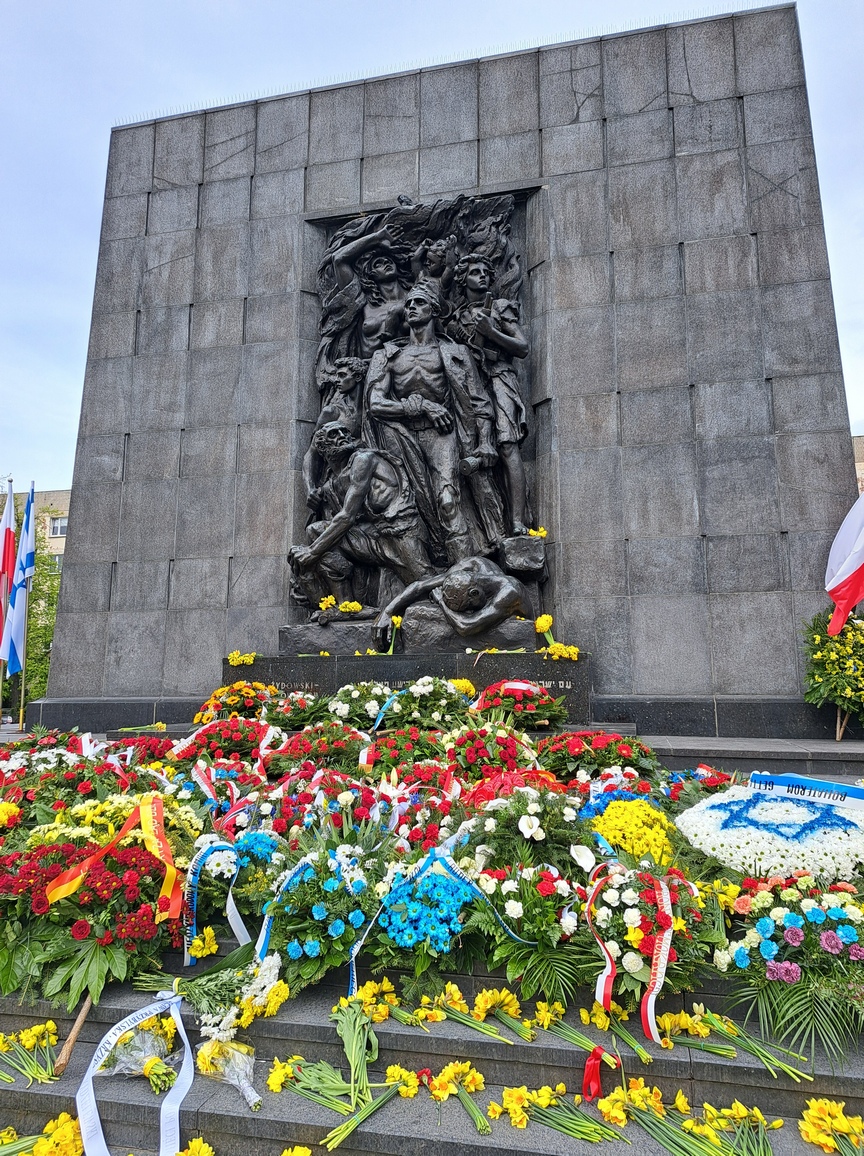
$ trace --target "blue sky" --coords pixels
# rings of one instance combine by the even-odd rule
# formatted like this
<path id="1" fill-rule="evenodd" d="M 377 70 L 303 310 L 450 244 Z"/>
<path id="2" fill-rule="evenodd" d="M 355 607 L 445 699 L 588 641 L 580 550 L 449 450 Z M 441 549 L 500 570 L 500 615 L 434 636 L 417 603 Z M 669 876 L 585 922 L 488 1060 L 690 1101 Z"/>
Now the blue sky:
<path id="1" fill-rule="evenodd" d="M 35 478 L 39 490 L 70 486 L 90 315 L 110 128 L 116 123 L 412 67 L 423 64 L 734 10 L 736 4 L 691 7 L 645 0 L 309 0 L 154 0 L 142 4 L 113 0 L 0 0 L 0 106 L 4 111 L 4 153 L 0 179 L 0 477 L 12 473 L 18 491 Z M 799 0 L 798 7 L 852 431 L 864 433 L 864 103 L 864 4 L 859 0 Z"/>

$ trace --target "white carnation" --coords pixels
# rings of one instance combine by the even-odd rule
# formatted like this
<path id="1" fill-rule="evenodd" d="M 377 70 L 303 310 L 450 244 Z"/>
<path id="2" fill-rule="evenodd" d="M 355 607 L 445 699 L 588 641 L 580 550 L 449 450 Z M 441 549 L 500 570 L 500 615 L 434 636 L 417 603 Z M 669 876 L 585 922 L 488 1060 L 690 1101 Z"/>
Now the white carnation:
<path id="1" fill-rule="evenodd" d="M 626 952 L 620 962 L 625 970 L 630 974 L 635 974 L 641 970 L 644 965 L 642 957 L 634 952 Z"/>
<path id="2" fill-rule="evenodd" d="M 505 903 L 505 913 L 509 918 L 516 919 L 521 918 L 523 913 L 523 906 L 521 902 L 514 900 L 510 900 Z"/>

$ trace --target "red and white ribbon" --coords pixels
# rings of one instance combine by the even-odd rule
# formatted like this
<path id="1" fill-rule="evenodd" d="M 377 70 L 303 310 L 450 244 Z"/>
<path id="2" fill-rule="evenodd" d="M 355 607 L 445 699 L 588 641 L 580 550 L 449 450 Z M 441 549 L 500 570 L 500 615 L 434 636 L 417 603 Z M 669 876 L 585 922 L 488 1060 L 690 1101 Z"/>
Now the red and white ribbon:
<path id="1" fill-rule="evenodd" d="M 651 976 L 641 1003 L 641 1019 L 645 1036 L 657 1043 L 661 1043 L 661 1037 L 656 1022 L 655 1010 L 656 1000 L 664 984 L 674 934 L 673 925 L 673 909 L 668 887 L 664 881 L 657 879 L 654 883 L 658 911 L 669 917 L 669 924 L 656 939 L 651 966 Z"/>
<path id="2" fill-rule="evenodd" d="M 613 873 L 609 870 L 609 865 L 604 863 L 595 868 L 590 878 L 594 885 L 587 902 L 586 911 L 586 921 L 600 949 L 605 961 L 604 967 L 597 979 L 595 989 L 595 999 L 607 1011 L 611 1007 L 612 989 L 617 973 L 616 964 L 604 940 L 595 929 L 592 916 L 592 907 L 599 894 L 609 882 Z"/>

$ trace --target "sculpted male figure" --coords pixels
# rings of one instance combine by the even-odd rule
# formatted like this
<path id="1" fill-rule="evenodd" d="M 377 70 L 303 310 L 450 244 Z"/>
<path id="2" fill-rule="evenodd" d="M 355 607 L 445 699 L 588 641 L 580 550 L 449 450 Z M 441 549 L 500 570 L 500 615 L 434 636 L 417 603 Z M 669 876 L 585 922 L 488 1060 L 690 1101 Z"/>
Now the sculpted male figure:
<path id="1" fill-rule="evenodd" d="M 388 343 L 373 356 L 367 379 L 366 438 L 404 462 L 420 512 L 429 530 L 435 557 L 452 562 L 484 551 L 499 535 L 491 488 L 488 502 L 477 500 L 488 480 L 477 476 L 485 473 L 498 457 L 493 442 L 493 410 L 491 400 L 481 386 L 469 350 L 458 344 L 439 344 L 434 324 L 441 308 L 439 292 L 433 281 L 419 281 L 404 298 L 405 319 L 411 333 L 406 347 Z M 475 474 L 470 490 L 463 487 L 459 462 L 473 457 Z"/>
<path id="2" fill-rule="evenodd" d="M 518 580 L 506 574 L 491 560 L 481 557 L 471 557 L 458 562 L 443 574 L 431 574 L 409 585 L 384 608 L 372 624 L 374 645 L 380 650 L 385 650 L 389 644 L 392 615 L 401 614 L 414 603 L 429 598 L 440 607 L 451 627 L 462 637 L 469 637 L 490 629 L 513 615 L 530 615 L 523 586 Z"/>
<path id="3" fill-rule="evenodd" d="M 313 436 L 314 451 L 327 462 L 328 476 L 318 490 L 324 510 L 323 518 L 307 527 L 309 545 L 292 547 L 288 558 L 300 586 L 314 607 L 323 592 L 333 594 L 338 603 L 352 599 L 351 579 L 355 564 L 378 566 L 394 571 L 406 585 L 431 572 L 425 528 L 420 518 L 403 468 L 389 454 L 359 445 L 351 433 L 338 422 L 329 422 L 320 427 Z"/>

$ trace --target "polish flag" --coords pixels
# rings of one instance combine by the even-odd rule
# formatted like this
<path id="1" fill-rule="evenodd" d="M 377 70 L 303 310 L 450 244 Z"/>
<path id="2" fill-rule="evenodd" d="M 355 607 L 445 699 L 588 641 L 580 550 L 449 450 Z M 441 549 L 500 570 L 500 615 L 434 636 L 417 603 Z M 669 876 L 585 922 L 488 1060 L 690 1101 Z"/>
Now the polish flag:
<path id="1" fill-rule="evenodd" d="M 15 510 L 13 490 L 13 483 L 9 479 L 7 497 L 2 519 L 0 519 L 0 635 L 2 635 L 4 612 L 13 584 L 16 558 L 15 523 Z"/>
<path id="2" fill-rule="evenodd" d="M 828 635 L 836 635 L 841 632 L 852 609 L 864 599 L 864 494 L 862 494 L 850 510 L 837 533 L 831 548 L 826 571 L 825 586 L 827 593 L 835 604 L 835 610 L 827 629 Z"/>

